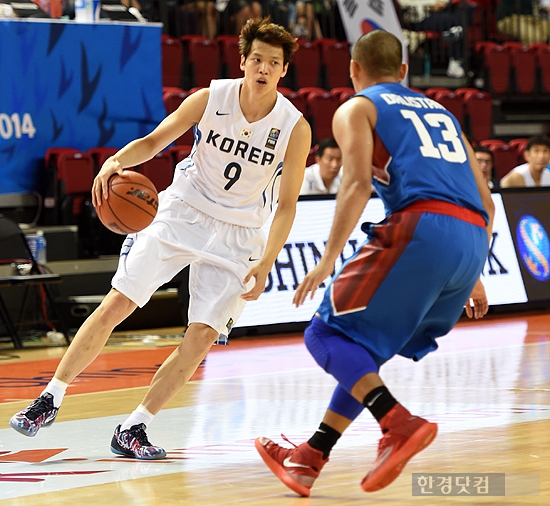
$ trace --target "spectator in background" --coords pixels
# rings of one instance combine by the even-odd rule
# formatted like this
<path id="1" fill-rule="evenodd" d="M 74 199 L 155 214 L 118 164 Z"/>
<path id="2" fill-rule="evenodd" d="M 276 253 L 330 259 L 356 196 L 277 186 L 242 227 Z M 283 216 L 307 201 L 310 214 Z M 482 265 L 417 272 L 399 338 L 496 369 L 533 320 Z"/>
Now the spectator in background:
<path id="1" fill-rule="evenodd" d="M 306 16 L 302 14 L 302 15 L 298 16 L 296 22 L 292 28 L 292 34 L 294 37 L 306 40 L 310 40 L 310 33 L 307 26 L 307 20 Z"/>
<path id="2" fill-rule="evenodd" d="M 482 172 L 489 187 L 492 190 L 498 189 L 498 179 L 494 175 L 494 160 L 493 153 L 487 147 L 481 146 L 474 147 L 475 156 Z"/>
<path id="3" fill-rule="evenodd" d="M 408 29 L 416 31 L 436 31 L 441 33 L 443 40 L 450 44 L 450 57 L 448 67 L 446 72 L 449 77 L 460 78 L 465 76 L 463 65 L 463 22 L 472 23 L 474 5 L 467 4 L 467 11 L 464 17 L 463 10 L 452 1 L 446 0 L 397 0 L 399 5 L 403 10 L 403 19 Z"/>
<path id="4" fill-rule="evenodd" d="M 218 12 L 216 9 L 214 0 L 196 0 L 194 1 L 190 1 L 186 3 L 186 7 L 191 11 L 197 13 L 200 29 L 200 34 L 205 37 L 212 40 L 216 37 L 218 24 Z M 135 1 L 133 0 L 121 0 L 124 1 Z"/>
<path id="5" fill-rule="evenodd" d="M 230 16 L 234 21 L 234 33 L 238 35 L 246 23 L 249 19 L 258 19 L 262 17 L 262 5 L 256 0 L 228 0 L 228 4 Z M 224 2 L 216 2 L 220 4 Z"/>
<path id="6" fill-rule="evenodd" d="M 527 187 L 550 186 L 550 170 L 548 167 L 550 160 L 550 139 L 546 136 L 536 136 L 530 138 L 524 152 L 524 157 L 527 163 L 521 164 L 510 171 L 500 182 L 501 188 L 518 187 Z"/>
<path id="7" fill-rule="evenodd" d="M 548 0 L 542 0 L 538 3 L 533 0 L 500 0 L 496 10 L 497 28 L 499 32 L 513 37 L 525 44 L 529 44 L 539 42 L 547 42 L 550 34 L 550 23 L 547 18 L 548 6 Z"/>
<path id="8" fill-rule="evenodd" d="M 303 16 L 306 18 L 306 23 L 307 33 L 310 37 L 306 40 L 313 40 L 323 38 L 319 22 L 316 16 L 314 2 L 311 0 L 297 0 L 296 3 L 297 19 Z"/>
<path id="9" fill-rule="evenodd" d="M 342 166 L 342 155 L 339 147 L 334 138 L 326 138 L 319 143 L 315 159 L 316 163 L 306 168 L 305 171 L 304 179 L 300 193 L 302 195 L 329 194 L 336 194 L 341 183 L 342 175 L 341 164 Z"/>

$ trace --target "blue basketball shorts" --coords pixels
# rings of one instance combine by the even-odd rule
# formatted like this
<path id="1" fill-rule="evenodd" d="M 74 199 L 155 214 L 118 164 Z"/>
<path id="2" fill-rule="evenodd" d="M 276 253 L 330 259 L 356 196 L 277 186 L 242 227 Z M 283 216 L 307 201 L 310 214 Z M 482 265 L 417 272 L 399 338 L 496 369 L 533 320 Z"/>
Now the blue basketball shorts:
<path id="1" fill-rule="evenodd" d="M 366 348 L 379 367 L 396 354 L 416 360 L 437 349 L 436 338 L 447 334 L 457 322 L 486 261 L 488 250 L 488 237 L 482 216 L 454 205 L 438 202 L 446 213 L 454 211 L 454 215 L 418 211 L 419 207 L 414 205 L 391 215 L 379 224 L 368 226 L 368 239 L 343 266 L 328 286 L 317 314 L 326 323 Z M 462 216 L 461 208 L 470 222 L 455 216 Z"/>

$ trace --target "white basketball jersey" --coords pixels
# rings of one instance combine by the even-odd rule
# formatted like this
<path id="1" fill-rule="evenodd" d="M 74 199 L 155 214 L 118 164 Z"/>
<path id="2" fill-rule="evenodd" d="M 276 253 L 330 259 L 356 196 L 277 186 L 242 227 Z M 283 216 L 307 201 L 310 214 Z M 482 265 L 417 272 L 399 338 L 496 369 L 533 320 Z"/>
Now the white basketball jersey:
<path id="1" fill-rule="evenodd" d="M 269 216 L 277 199 L 284 158 L 291 133 L 301 114 L 285 97 L 278 93 L 276 103 L 270 114 L 251 124 L 245 118 L 239 105 L 239 95 L 242 79 L 229 80 L 212 80 L 210 87 L 210 96 L 203 116 L 197 126 L 192 154 L 177 165 L 173 183 L 168 190 L 192 206 L 218 220 L 246 227 L 261 227 Z"/>

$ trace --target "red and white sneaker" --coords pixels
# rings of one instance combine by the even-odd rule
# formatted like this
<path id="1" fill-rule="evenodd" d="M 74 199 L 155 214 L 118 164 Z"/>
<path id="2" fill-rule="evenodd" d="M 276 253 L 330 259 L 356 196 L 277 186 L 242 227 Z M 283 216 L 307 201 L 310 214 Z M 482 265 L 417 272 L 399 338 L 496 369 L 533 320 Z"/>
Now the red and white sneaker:
<path id="1" fill-rule="evenodd" d="M 378 455 L 371 469 L 362 481 L 361 488 L 367 492 L 373 492 L 381 489 L 392 483 L 399 475 L 409 460 L 416 454 L 423 450 L 433 441 L 437 434 L 437 424 L 431 423 L 420 417 L 414 416 L 401 405 L 397 404 L 379 421 L 384 435 L 379 442 Z"/>
<path id="2" fill-rule="evenodd" d="M 323 453 L 319 450 L 313 448 L 306 442 L 298 446 L 294 445 L 285 436 L 281 436 L 295 448 L 291 449 L 287 449 L 280 446 L 269 439 L 264 437 L 260 437 L 255 440 L 255 446 L 260 455 L 271 471 L 288 487 L 295 492 L 306 497 L 310 497 L 310 490 L 314 482 L 329 459 L 323 459 Z"/>

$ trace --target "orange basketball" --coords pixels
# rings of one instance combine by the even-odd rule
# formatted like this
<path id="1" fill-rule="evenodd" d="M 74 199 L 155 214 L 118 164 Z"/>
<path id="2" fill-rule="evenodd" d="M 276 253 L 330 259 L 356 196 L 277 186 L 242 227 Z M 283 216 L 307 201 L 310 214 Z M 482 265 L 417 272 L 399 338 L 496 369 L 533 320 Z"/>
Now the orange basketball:
<path id="1" fill-rule="evenodd" d="M 132 171 L 125 171 L 125 177 L 115 174 L 109 180 L 108 200 L 102 200 L 102 204 L 97 209 L 98 216 L 105 227 L 118 234 L 127 234 L 141 231 L 153 221 L 158 209 L 158 193 L 152 182 L 145 175 Z"/>

